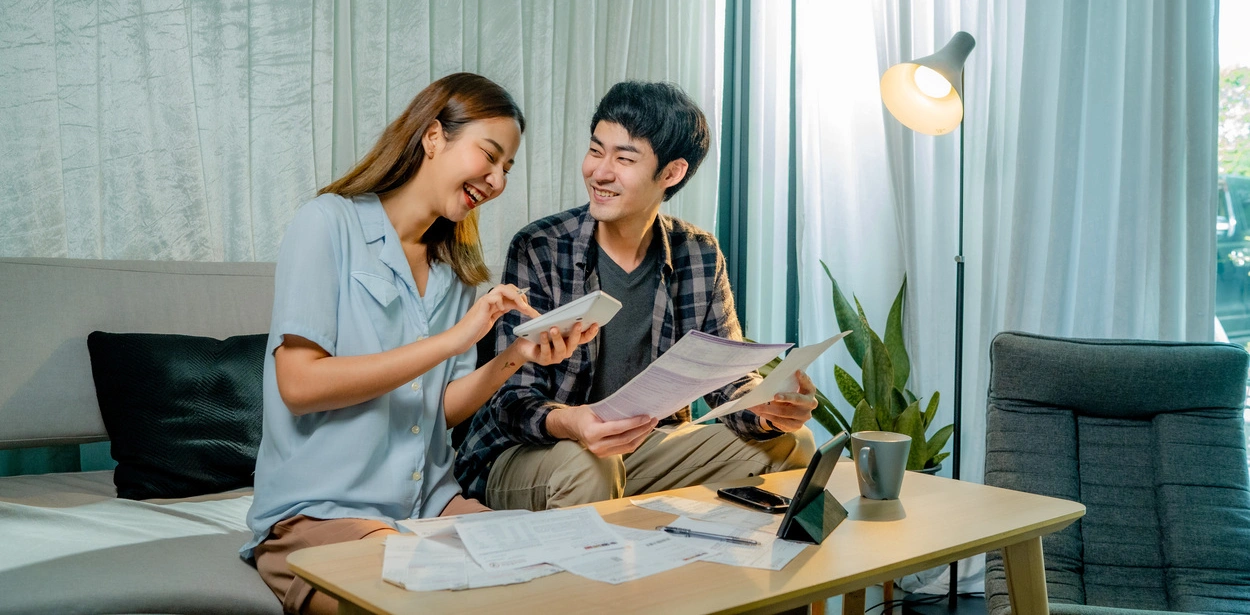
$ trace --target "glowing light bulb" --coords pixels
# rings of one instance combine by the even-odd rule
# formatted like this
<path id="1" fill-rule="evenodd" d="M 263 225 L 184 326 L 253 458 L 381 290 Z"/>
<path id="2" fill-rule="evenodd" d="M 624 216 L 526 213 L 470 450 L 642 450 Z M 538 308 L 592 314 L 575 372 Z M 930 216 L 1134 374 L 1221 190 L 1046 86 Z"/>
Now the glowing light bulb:
<path id="1" fill-rule="evenodd" d="M 924 94 L 932 98 L 939 99 L 948 95 L 952 89 L 950 82 L 937 72 L 927 67 L 919 66 L 914 74 L 914 80 L 919 90 Z"/>

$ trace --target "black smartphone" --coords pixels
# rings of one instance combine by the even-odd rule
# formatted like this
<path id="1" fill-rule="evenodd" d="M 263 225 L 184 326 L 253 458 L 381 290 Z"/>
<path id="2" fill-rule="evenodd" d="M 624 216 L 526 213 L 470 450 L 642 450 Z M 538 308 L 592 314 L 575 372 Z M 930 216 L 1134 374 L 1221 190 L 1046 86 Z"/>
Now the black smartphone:
<path id="1" fill-rule="evenodd" d="M 792 499 L 752 486 L 742 487 L 723 488 L 716 491 L 719 497 L 760 510 L 771 513 L 784 513 L 790 505 Z"/>

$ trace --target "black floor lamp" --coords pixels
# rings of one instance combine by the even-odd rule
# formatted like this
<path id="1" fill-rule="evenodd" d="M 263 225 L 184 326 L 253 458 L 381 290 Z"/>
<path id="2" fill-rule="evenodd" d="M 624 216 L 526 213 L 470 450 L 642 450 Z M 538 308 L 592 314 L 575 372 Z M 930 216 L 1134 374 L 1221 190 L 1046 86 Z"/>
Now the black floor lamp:
<path id="1" fill-rule="evenodd" d="M 958 250 L 956 256 L 956 303 L 953 407 L 952 475 L 957 481 L 960 477 L 964 292 L 963 229 L 964 225 L 964 133 L 963 126 L 964 108 L 963 69 L 965 61 L 975 45 L 975 40 L 968 32 L 958 31 L 944 47 L 932 55 L 892 66 L 881 78 L 881 94 L 885 106 L 898 121 L 914 131 L 934 136 L 946 134 L 958 127 L 960 138 L 959 157 Z M 950 564 L 949 601 L 953 609 L 957 595 L 958 562 Z"/>

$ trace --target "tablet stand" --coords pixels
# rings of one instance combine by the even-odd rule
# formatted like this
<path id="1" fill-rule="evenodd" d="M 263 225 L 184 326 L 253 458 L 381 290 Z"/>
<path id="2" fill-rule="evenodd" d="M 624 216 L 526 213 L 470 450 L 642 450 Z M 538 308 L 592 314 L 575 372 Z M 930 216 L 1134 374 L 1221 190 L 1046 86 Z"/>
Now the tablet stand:
<path id="1" fill-rule="evenodd" d="M 819 544 L 844 520 L 848 517 L 848 512 L 829 492 L 823 491 L 805 507 L 797 511 L 780 537 L 789 540 Z"/>

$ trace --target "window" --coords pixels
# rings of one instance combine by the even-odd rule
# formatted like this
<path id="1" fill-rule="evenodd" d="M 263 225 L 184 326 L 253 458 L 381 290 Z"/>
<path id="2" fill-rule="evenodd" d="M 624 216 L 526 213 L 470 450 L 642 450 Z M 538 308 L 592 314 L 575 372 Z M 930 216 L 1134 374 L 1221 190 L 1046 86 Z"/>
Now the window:
<path id="1" fill-rule="evenodd" d="M 1250 2 L 1226 2 L 1219 5 L 1219 56 L 1220 60 L 1218 150 L 1219 169 L 1217 213 L 1215 227 L 1217 240 L 1216 303 L 1217 337 L 1250 348 L 1250 39 L 1235 30 L 1235 25 L 1242 26 L 1250 22 Z M 1250 385 L 1245 414 L 1248 449 L 1250 447 Z"/>

